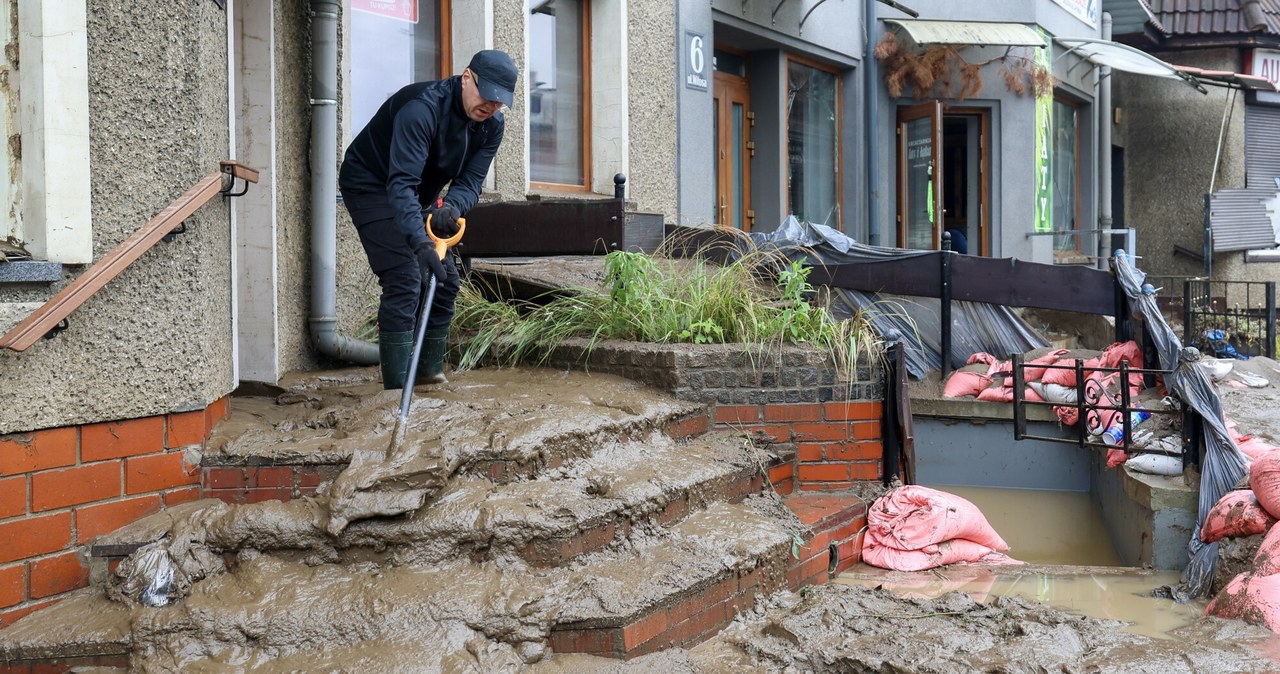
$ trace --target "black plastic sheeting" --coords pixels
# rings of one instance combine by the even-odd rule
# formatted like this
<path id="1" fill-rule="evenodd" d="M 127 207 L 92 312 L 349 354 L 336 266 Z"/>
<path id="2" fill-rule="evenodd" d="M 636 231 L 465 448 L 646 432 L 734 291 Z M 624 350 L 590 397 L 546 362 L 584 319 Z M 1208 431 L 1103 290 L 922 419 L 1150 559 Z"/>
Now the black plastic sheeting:
<path id="1" fill-rule="evenodd" d="M 1131 312 L 1144 320 L 1147 338 L 1156 346 L 1161 369 L 1171 372 L 1163 378 L 1170 392 L 1203 418 L 1203 448 L 1197 524 L 1188 544 L 1190 560 L 1178 587 L 1170 588 L 1173 599 L 1182 602 L 1205 596 L 1209 590 L 1218 555 L 1218 543 L 1205 543 L 1200 538 L 1200 530 L 1211 508 L 1248 473 L 1248 461 L 1232 439 L 1225 424 L 1221 401 L 1203 369 L 1197 365 L 1202 355 L 1193 347 L 1184 347 L 1157 307 L 1154 287 L 1144 283 L 1146 275 L 1135 267 L 1131 257 L 1119 249 L 1112 260 L 1115 274 L 1128 298 Z"/>
<path id="2" fill-rule="evenodd" d="M 862 312 L 883 339 L 903 342 L 906 367 L 911 377 L 918 380 L 942 366 L 940 312 L 940 299 L 884 294 L 831 287 L 831 310 L 834 317 L 843 320 Z M 987 352 L 1001 358 L 1050 345 L 1041 335 L 1006 306 L 957 300 L 952 302 L 952 323 L 951 368 L 962 367 L 972 353 Z M 753 241 L 760 247 L 776 246 L 792 260 L 808 261 L 811 253 L 823 264 L 872 263 L 935 254 L 935 251 L 888 248 L 860 244 L 843 233 L 823 225 L 800 222 L 789 216 L 773 233 L 750 233 Z"/>

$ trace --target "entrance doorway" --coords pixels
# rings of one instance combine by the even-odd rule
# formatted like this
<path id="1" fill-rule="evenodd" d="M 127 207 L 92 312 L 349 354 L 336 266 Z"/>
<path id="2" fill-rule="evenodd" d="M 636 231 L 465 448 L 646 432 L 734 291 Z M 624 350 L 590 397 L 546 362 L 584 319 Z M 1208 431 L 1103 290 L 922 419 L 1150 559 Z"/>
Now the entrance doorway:
<path id="1" fill-rule="evenodd" d="M 943 232 L 951 233 L 952 249 L 969 254 L 988 255 L 988 236 L 989 155 L 987 139 L 989 113 L 984 109 L 944 108 L 939 100 L 923 104 L 898 108 L 898 246 L 913 249 L 940 249 Z"/>
<path id="2" fill-rule="evenodd" d="M 742 76 L 717 70 L 714 75 L 714 114 L 716 190 L 715 200 L 717 224 L 749 232 L 754 220 L 754 212 L 751 208 L 750 185 L 750 160 L 753 150 L 750 134 L 752 119 L 749 107 L 749 88 L 747 79 Z"/>

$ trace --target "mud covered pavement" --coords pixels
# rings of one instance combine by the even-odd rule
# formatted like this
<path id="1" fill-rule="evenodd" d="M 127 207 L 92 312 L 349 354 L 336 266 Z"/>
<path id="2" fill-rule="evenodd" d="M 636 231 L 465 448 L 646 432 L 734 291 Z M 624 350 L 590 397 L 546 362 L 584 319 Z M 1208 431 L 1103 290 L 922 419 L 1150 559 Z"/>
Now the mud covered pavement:
<path id="1" fill-rule="evenodd" d="M 783 590 L 793 547 L 805 528 L 759 480 L 769 450 L 733 433 L 673 433 L 698 407 L 617 377 L 528 369 L 462 372 L 447 386 L 418 389 L 405 445 L 388 452 L 399 392 L 382 392 L 372 371 L 357 370 L 302 376 L 260 396 L 239 399 L 211 447 L 223 461 L 287 463 L 349 462 L 350 468 L 311 497 L 237 505 L 205 500 L 166 510 L 98 542 L 138 548 L 106 581 L 0 632 L 0 659 L 123 652 L 137 672 L 790 672 L 1265 672 L 1279 668 L 1258 656 L 1269 631 L 1207 617 L 1169 641 L 1124 633 L 1116 622 L 1093 620 L 1015 598 L 979 603 L 957 592 L 933 598 L 901 598 L 885 589 L 833 583 L 796 593 Z M 566 652 L 585 645 L 608 651 L 608 639 L 635 640 L 655 652 L 627 662 Z M 343 484 L 344 526 L 333 527 L 331 500 Z M 173 573 L 164 584 L 144 561 L 147 550 Z M 636 636 L 658 614 L 672 619 L 666 631 Z M 157 607 L 138 601 L 148 587 L 163 599 Z"/>

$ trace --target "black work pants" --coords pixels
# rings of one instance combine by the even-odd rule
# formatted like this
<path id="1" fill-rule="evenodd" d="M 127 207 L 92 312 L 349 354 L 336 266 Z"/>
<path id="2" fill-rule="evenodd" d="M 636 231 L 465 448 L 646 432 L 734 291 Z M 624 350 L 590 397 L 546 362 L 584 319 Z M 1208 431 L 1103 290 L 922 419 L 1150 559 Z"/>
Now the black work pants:
<path id="1" fill-rule="evenodd" d="M 372 271 L 378 278 L 382 290 L 378 313 L 379 330 L 385 332 L 402 332 L 415 330 L 416 314 L 422 293 L 426 292 L 418 263 L 403 234 L 398 231 L 392 218 L 375 216 L 368 219 L 369 213 L 353 208 L 347 203 Z M 460 286 L 460 277 L 452 255 L 446 254 L 442 261 L 446 277 L 438 280 L 427 323 L 427 329 L 448 328 L 455 312 L 455 302 Z"/>

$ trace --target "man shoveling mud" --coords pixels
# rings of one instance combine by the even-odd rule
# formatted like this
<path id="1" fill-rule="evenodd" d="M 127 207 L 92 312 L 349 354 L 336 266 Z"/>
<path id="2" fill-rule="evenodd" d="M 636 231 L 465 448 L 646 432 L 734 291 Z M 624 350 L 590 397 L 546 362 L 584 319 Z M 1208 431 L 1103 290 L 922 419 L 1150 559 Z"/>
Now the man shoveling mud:
<path id="1" fill-rule="evenodd" d="M 512 104 L 518 71 L 509 56 L 500 50 L 486 50 L 476 53 L 462 75 L 439 81 L 410 84 L 389 97 L 348 147 L 340 172 L 339 187 L 382 291 L 378 312 L 380 365 L 385 389 L 403 388 L 414 345 L 414 328 L 424 280 L 431 274 L 439 284 L 431 306 L 422 308 L 428 316 L 416 383 L 445 383 L 443 363 L 448 331 L 460 282 L 453 256 L 438 256 L 425 229 L 425 221 L 441 239 L 459 233 L 458 219 L 475 205 L 484 179 L 504 135 L 504 119 L 499 110 Z M 450 187 L 443 199 L 438 196 L 447 183 Z"/>

